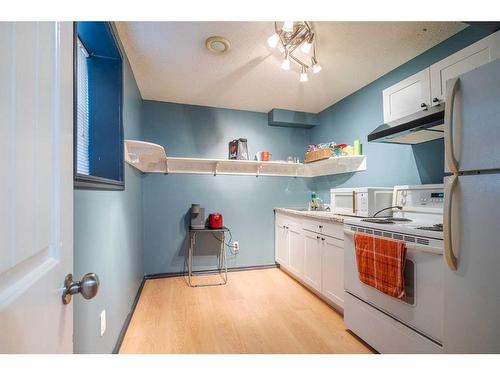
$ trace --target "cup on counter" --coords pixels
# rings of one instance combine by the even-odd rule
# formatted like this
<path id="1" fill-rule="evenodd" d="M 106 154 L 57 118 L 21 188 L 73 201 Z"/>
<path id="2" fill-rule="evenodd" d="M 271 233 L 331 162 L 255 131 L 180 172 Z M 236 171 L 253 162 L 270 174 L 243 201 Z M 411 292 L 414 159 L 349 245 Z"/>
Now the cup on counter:
<path id="1" fill-rule="evenodd" d="M 270 161 L 272 154 L 268 151 L 258 151 L 255 156 L 258 161 Z"/>

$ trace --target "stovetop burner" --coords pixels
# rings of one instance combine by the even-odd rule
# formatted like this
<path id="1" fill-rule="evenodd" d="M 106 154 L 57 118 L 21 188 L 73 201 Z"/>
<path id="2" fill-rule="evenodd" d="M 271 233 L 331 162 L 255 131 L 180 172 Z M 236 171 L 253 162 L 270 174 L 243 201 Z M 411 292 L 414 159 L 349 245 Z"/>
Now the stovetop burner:
<path id="1" fill-rule="evenodd" d="M 416 229 L 432 231 L 441 232 L 443 232 L 443 224 L 436 224 L 432 226 L 427 226 L 417 227 Z"/>
<path id="2" fill-rule="evenodd" d="M 381 224 L 395 224 L 395 222 L 390 219 L 371 218 L 370 218 L 366 218 L 361 220 L 361 221 L 366 222 Z"/>
<path id="3" fill-rule="evenodd" d="M 407 218 L 400 218 L 396 217 L 392 217 L 387 220 L 389 220 L 397 222 L 412 222 L 412 220 Z"/>

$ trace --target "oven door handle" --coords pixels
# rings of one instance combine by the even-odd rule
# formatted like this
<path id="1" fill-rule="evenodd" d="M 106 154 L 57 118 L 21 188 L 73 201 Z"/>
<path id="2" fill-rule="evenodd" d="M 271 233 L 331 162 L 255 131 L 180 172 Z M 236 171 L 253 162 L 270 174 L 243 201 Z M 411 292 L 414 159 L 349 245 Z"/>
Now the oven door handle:
<path id="1" fill-rule="evenodd" d="M 443 253 L 443 248 L 441 247 L 422 245 L 405 241 L 404 241 L 406 246 L 408 250 L 424 252 L 433 254 L 438 255 L 442 255 Z M 344 233 L 353 237 L 355 233 L 361 233 L 366 234 L 362 232 L 356 232 L 349 229 L 344 228 Z M 389 238 L 377 236 L 373 236 L 382 238 L 389 239 Z"/>
<path id="2" fill-rule="evenodd" d="M 353 191 L 352 194 L 352 208 L 353 214 L 356 214 L 356 191 Z"/>

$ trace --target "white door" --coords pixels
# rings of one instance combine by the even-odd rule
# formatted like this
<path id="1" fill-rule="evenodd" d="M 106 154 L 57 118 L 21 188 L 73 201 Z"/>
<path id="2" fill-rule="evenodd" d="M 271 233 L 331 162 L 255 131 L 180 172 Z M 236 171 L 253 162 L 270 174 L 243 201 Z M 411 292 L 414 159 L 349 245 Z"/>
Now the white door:
<path id="1" fill-rule="evenodd" d="M 415 113 L 424 109 L 429 106 L 431 102 L 430 91 L 430 69 L 426 68 L 420 72 L 413 75 L 384 90 L 383 91 L 383 100 L 384 122 L 390 122 Z"/>
<path id="2" fill-rule="evenodd" d="M 499 290 L 500 280 L 500 248 L 498 237 L 500 218 L 500 173 L 447 177 L 444 182 L 448 185 L 453 178 L 457 180 L 454 187 L 447 196 L 451 199 L 451 227 L 445 221 L 445 242 L 448 233 L 451 233 L 451 249 L 457 258 L 457 270 L 452 270 L 446 264 L 444 274 L 444 327 L 443 348 L 446 353 L 500 353 L 500 294 Z"/>
<path id="3" fill-rule="evenodd" d="M 493 34 L 463 49 L 430 66 L 431 84 L 431 94 L 434 106 L 445 99 L 446 93 L 446 82 L 450 79 L 477 68 L 494 60 L 500 58 L 500 31 Z"/>
<path id="4" fill-rule="evenodd" d="M 0 23 L 0 44 L 2 48 L 0 69 L 0 190 L 0 353 L 72 353 L 73 310 L 71 304 L 63 305 L 61 297 L 65 275 L 73 271 L 73 184 L 72 173 L 73 124 L 72 23 L 43 23 L 22 22 L 18 23 Z"/>
<path id="5" fill-rule="evenodd" d="M 325 241 L 323 241 L 322 276 L 322 294 L 334 303 L 343 308 L 344 304 L 344 241 L 333 238 L 325 237 Z"/>
<path id="6" fill-rule="evenodd" d="M 275 224 L 275 232 L 276 240 L 275 238 L 276 255 L 275 253 L 276 262 L 286 267 L 288 265 L 289 253 L 287 233 L 287 230 L 284 225 L 280 224 Z"/>
<path id="7" fill-rule="evenodd" d="M 300 229 L 294 226 L 288 226 L 288 233 L 289 255 L 289 268 L 291 272 L 298 276 L 302 278 L 304 273 L 304 239 Z"/>
<path id="8" fill-rule="evenodd" d="M 321 238 L 325 238 L 315 233 L 304 231 L 304 247 L 305 251 L 304 264 L 304 279 L 311 287 L 315 289 L 319 292 L 321 292 L 321 275 L 322 251 Z"/>

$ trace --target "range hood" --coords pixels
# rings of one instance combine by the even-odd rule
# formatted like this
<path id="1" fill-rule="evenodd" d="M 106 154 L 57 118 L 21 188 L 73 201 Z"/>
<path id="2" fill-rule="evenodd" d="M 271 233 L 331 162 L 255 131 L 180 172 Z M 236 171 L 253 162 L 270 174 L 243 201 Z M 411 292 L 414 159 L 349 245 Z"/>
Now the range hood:
<path id="1" fill-rule="evenodd" d="M 426 142 L 441 138 L 444 138 L 444 109 L 445 103 L 441 104 L 391 122 L 383 124 L 378 127 L 368 135 L 368 141 L 402 144 L 417 144 Z"/>

